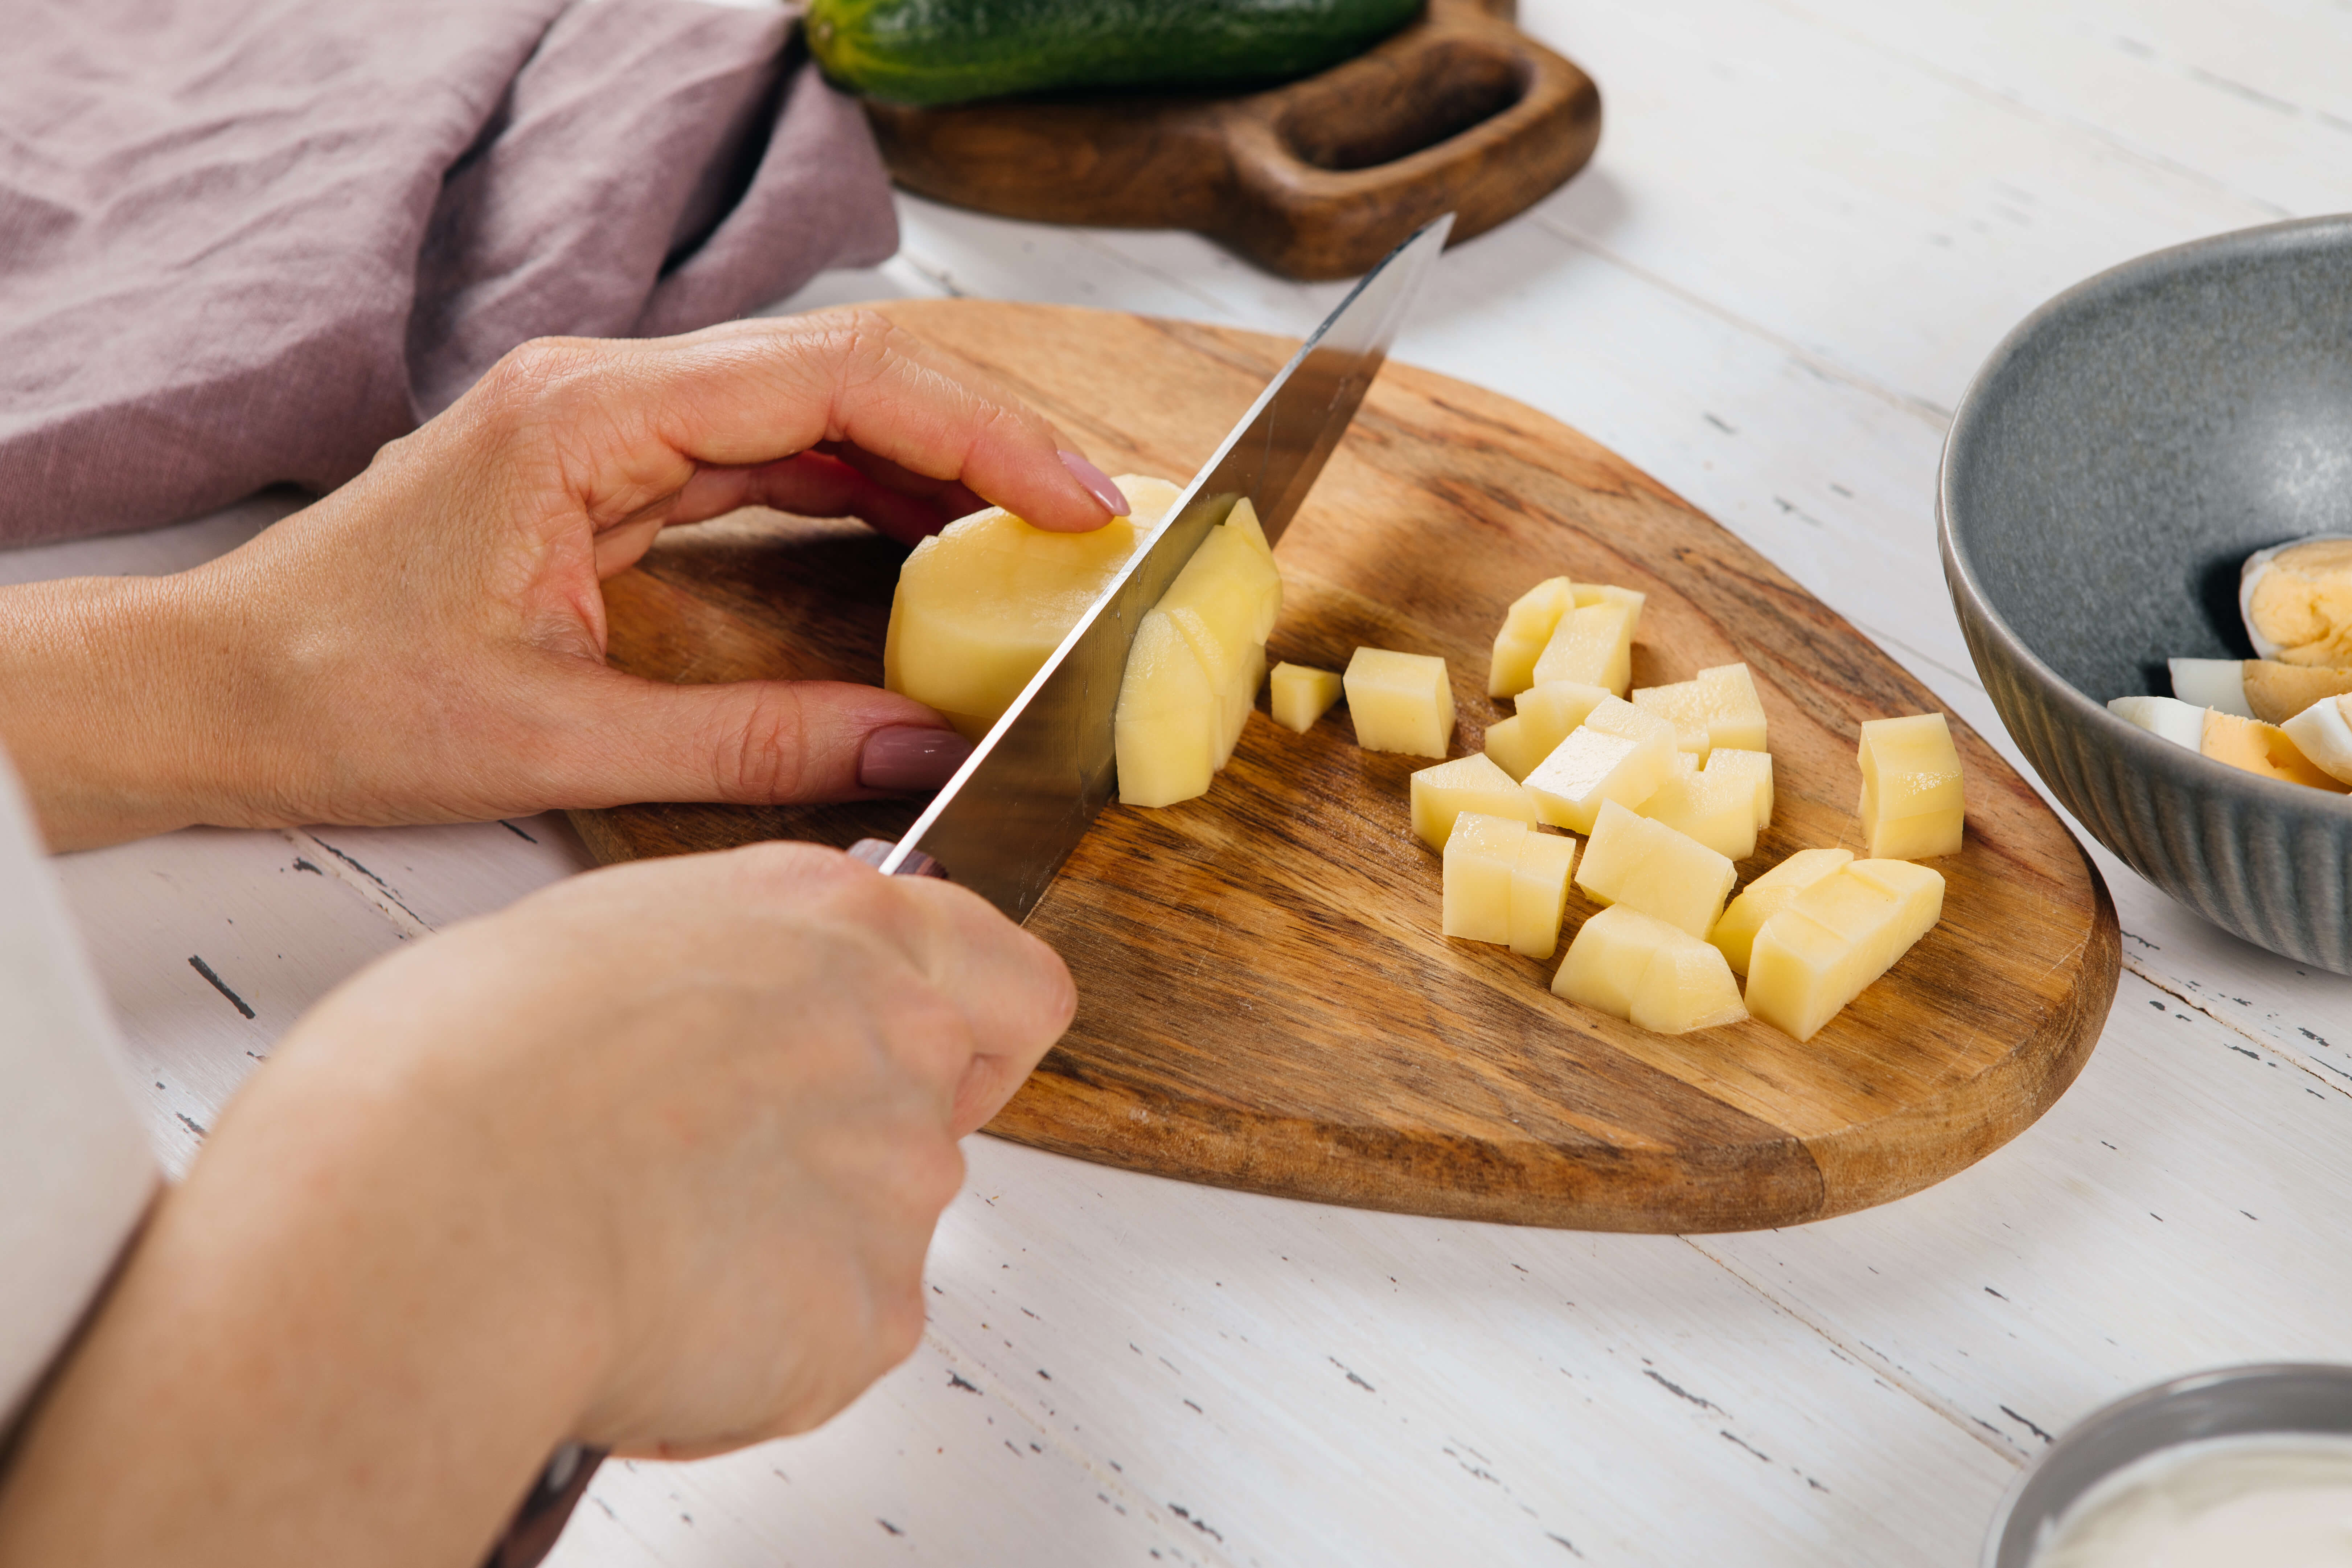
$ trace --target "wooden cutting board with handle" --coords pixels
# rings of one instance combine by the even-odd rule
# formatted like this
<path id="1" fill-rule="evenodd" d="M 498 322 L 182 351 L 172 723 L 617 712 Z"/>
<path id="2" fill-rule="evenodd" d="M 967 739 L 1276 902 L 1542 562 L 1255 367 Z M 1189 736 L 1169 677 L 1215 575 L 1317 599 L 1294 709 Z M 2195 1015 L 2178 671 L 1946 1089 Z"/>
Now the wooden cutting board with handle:
<path id="1" fill-rule="evenodd" d="M 1307 279 L 1358 276 L 1432 217 L 1454 212 L 1454 243 L 1486 231 L 1559 186 L 1591 157 L 1601 132 L 1601 96 L 1586 73 L 1516 28 L 1511 0 L 1431 0 L 1423 17 L 1359 58 L 1297 82 L 1239 97 L 1071 97 L 1001 100 L 929 110 L 869 101 L 866 111 L 894 179 L 908 189 L 957 205 L 1028 220 L 1082 225 L 1191 228 L 1212 237 L 1279 273 Z"/>
<path id="2" fill-rule="evenodd" d="M 1901 1197 L 1968 1165 L 2028 1126 L 2073 1081 L 2104 1023 L 2117 983 L 2118 925 L 2104 884 L 2054 814 L 1978 734 L 1952 722 L 1967 774 L 1967 847 L 1935 865 L 1948 880 L 1942 924 L 1808 1044 L 1754 1022 L 1676 1037 L 1654 1035 L 1551 996 L 1549 963 L 1439 935 L 1440 862 L 1410 831 L 1407 776 L 1427 760 L 1359 751 L 1343 706 L 1299 737 L 1259 710 L 1209 795 L 1165 810 L 1108 808 L 1027 922 L 1069 962 L 1082 997 L 1074 1026 L 989 1131 L 1035 1146 L 1146 1172 L 1308 1199 L 1436 1215 L 1593 1229 L 1697 1231 L 1786 1226 Z M 1444 656 L 1460 710 L 1456 755 L 1507 710 L 1483 695 L 1491 638 L 1510 599 L 1550 574 L 1644 590 L 1634 684 L 1685 679 L 1704 666 L 1746 660 L 1768 710 L 1778 808 L 1742 882 L 1802 847 L 1857 843 L 1859 722 L 1936 708 L 1932 697 L 1868 641 L 1732 536 L 1613 454 L 1528 406 L 1455 380 L 1391 362 L 1277 551 L 1286 597 L 1268 657 L 1339 669 L 1359 644 Z M 616 665 L 681 682 L 795 676 L 877 680 L 899 551 L 856 524 L 747 512 L 667 535 L 639 566 L 606 584 Z M 1016 387 L 1108 469 L 1188 477 L 1295 346 L 1261 334 L 1075 309 L 957 300 L 895 302 L 879 308 Z M 912 804 L 765 809 L 654 805 L 574 815 L 593 852 L 610 861 L 795 836 L 840 845 L 904 830 Z M 1569 933 L 1594 907 L 1571 892 Z"/>

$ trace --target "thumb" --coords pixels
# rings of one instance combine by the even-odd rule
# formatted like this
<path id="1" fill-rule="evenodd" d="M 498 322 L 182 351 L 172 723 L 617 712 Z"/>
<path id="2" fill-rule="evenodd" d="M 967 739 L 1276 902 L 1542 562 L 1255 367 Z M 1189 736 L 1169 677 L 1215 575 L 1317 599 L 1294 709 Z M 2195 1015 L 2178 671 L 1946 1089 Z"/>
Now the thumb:
<path id="1" fill-rule="evenodd" d="M 713 685 L 669 685 L 606 669 L 575 692 L 567 745 L 552 783 L 569 803 L 605 805 L 647 802 L 705 802 L 759 805 L 844 801 L 937 789 L 970 754 L 972 748 L 934 710 L 908 698 L 872 687 L 835 681 L 747 681 Z"/>

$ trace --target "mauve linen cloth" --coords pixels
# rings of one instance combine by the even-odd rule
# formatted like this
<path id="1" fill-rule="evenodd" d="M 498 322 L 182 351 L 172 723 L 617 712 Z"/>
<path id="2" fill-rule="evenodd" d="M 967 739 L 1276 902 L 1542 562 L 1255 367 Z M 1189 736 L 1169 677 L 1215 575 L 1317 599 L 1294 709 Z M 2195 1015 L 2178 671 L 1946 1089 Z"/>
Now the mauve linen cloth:
<path id="1" fill-rule="evenodd" d="M 817 78 L 788 11 L 657 0 L 17 0 L 0 7 L 0 545 L 156 524 L 207 510 L 278 482 L 327 490 L 362 470 L 374 450 L 449 404 L 504 352 L 538 334 L 649 336 L 693 330 L 779 299 L 826 267 L 877 263 L 898 243 L 886 174 L 857 106 Z"/>

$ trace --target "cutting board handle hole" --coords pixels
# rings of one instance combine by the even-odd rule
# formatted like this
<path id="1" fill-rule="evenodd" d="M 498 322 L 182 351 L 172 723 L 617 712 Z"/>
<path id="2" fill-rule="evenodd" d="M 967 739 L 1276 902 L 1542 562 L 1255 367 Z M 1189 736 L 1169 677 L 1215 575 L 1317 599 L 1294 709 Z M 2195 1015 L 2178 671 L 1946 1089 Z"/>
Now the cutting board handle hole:
<path id="1" fill-rule="evenodd" d="M 1340 70 L 1307 85 L 1284 114 L 1277 130 L 1286 149 L 1306 164 L 1333 172 L 1351 172 L 1390 163 L 1447 142 L 1516 106 L 1528 92 L 1532 78 L 1528 63 L 1517 54 L 1462 38 L 1433 42 L 1401 60 L 1379 62 L 1379 69 Z"/>

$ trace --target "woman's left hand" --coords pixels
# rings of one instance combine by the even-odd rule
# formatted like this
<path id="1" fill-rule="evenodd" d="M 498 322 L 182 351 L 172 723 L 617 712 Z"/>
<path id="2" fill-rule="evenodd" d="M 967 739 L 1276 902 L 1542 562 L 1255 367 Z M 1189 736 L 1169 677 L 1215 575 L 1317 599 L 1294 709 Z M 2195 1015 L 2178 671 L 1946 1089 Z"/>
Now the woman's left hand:
<path id="1" fill-rule="evenodd" d="M 815 516 L 856 515 L 906 543 L 991 500 L 1048 530 L 1087 531 L 1125 507 L 1112 486 L 1019 401 L 872 311 L 735 322 L 680 338 L 646 342 L 538 341 L 514 352 L 446 414 L 380 452 L 364 474 L 224 558 L 171 578 L 79 579 L 0 591 L 0 740 L 16 760 L 53 848 L 88 847 L 200 822 L 241 826 L 467 820 L 649 800 L 770 803 L 843 799 L 937 786 L 969 750 L 931 710 L 884 690 L 837 682 L 763 681 L 672 687 L 609 668 L 602 582 L 639 560 L 661 529 L 760 503 Z"/>

